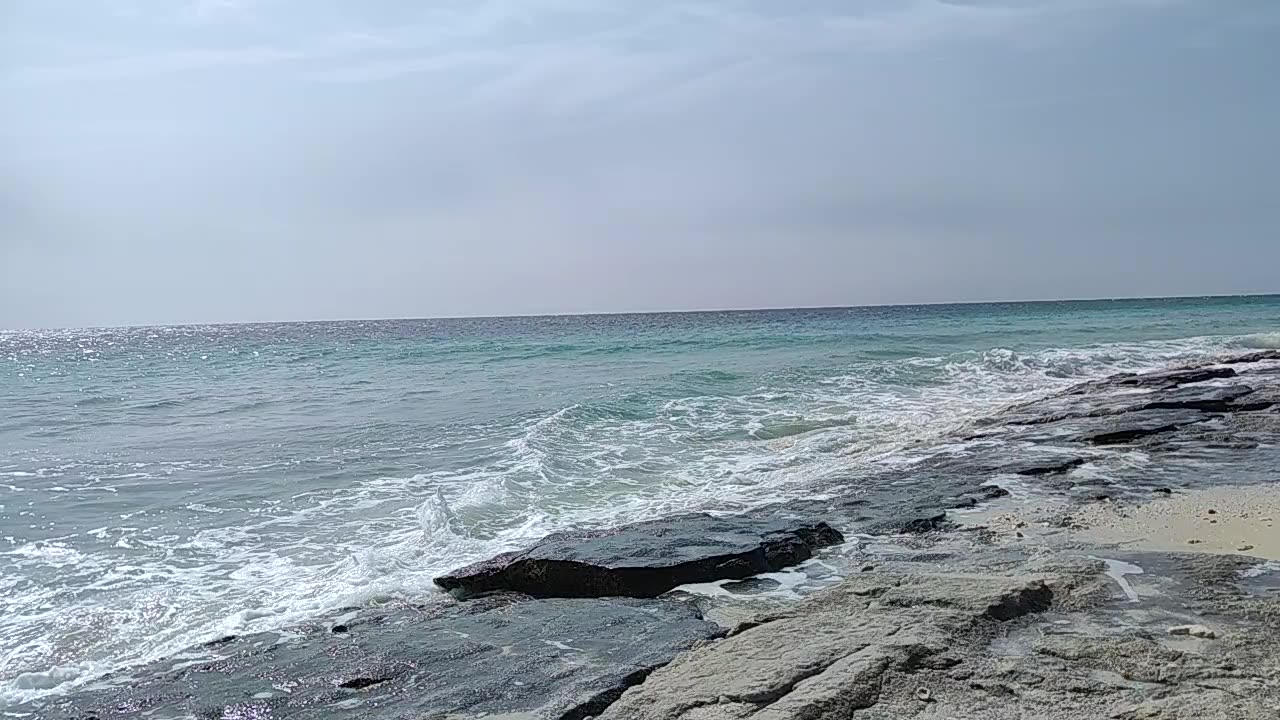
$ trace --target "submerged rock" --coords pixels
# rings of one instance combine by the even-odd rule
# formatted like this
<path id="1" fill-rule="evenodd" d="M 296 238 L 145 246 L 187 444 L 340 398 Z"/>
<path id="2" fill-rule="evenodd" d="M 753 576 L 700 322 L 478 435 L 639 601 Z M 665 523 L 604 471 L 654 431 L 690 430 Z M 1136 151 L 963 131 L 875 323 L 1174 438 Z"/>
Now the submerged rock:
<path id="1" fill-rule="evenodd" d="M 549 535 L 527 550 L 504 554 L 454 571 L 435 579 L 436 584 L 447 590 L 475 593 L 509 589 L 536 597 L 655 597 L 680 585 L 746 577 L 787 567 L 809 559 L 817 548 L 844 542 L 841 534 L 825 523 L 692 514 L 603 530 L 566 532 Z"/>
<path id="2" fill-rule="evenodd" d="M 234 718 L 321 720 L 425 717 L 475 718 L 501 715 L 556 720 L 575 720 L 599 713 L 627 688 L 696 643 L 721 632 L 687 604 L 663 600 L 560 599 L 514 602 L 471 614 L 470 607 L 485 608 L 494 603 L 456 604 L 442 615 L 407 609 L 348 623 L 348 632 L 335 635 L 322 625 L 283 635 L 269 634 L 239 638 L 220 647 L 222 659 L 204 662 L 170 661 L 131 671 L 128 685 L 108 690 L 79 692 L 40 709 L 39 718 Z"/>

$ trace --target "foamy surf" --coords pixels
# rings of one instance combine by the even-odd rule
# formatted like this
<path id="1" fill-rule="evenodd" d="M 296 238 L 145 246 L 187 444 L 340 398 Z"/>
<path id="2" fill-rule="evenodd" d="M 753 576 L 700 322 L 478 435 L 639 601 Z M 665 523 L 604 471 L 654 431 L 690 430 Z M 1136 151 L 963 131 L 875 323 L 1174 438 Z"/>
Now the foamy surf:
<path id="1" fill-rule="evenodd" d="M 535 337 L 515 360 L 495 343 L 464 337 L 437 352 L 427 339 L 408 347 L 398 334 L 352 335 L 350 359 L 296 328 L 264 328 L 262 337 L 196 329 L 94 337 L 93 381 L 86 379 L 82 349 L 72 335 L 4 337 L 22 377 L 67 383 L 67 401 L 112 394 L 92 384 L 164 371 L 191 388 L 132 391 L 137 415 L 100 417 L 109 448 L 66 442 L 115 405 L 96 403 L 66 412 L 76 425 L 48 428 L 49 408 L 34 399 L 13 404 L 14 452 L 0 459 L 0 475 L 12 485 L 0 491 L 0 586 L 4 588 L 0 617 L 0 702 L 7 708 L 96 681 L 108 673 L 185 651 L 221 637 L 282 628 L 346 607 L 389 601 L 441 599 L 430 578 L 453 567 L 527 544 L 549 532 L 576 526 L 606 526 L 688 511 L 737 512 L 820 492 L 832 481 L 857 482 L 889 466 L 955 450 L 954 433 L 999 408 L 1093 378 L 1208 358 L 1267 334 L 1146 339 L 1135 324 L 1114 329 L 1104 342 L 1039 347 L 1018 345 L 1019 335 L 981 336 L 980 345 L 956 348 L 952 339 L 938 352 L 880 359 L 902 336 L 899 324 L 858 336 L 879 338 L 866 354 L 842 335 L 845 318 L 820 316 L 802 344 L 776 337 L 778 323 L 761 324 L 757 349 L 737 326 L 719 338 L 715 325 L 684 331 L 679 343 L 654 340 L 674 332 L 666 325 L 590 331 L 591 338 L 541 348 Z M 57 451 L 46 450 L 40 432 L 65 438 Z M 910 338 L 912 347 L 929 346 L 927 326 Z M 212 362 L 229 363 L 234 372 L 208 374 Z M 1090 315 L 1071 322 L 1091 328 L 1101 322 Z M 184 406 L 158 402 L 170 397 L 191 398 Z M 81 618 L 64 629 L 59 618 Z M 646 343 L 663 350 L 645 356 Z"/>

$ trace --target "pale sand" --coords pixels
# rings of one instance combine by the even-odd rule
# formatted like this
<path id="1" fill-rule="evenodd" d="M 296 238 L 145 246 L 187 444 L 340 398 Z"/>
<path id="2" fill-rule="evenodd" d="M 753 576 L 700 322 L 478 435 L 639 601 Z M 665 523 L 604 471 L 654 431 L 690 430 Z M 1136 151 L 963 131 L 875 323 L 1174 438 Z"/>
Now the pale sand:
<path id="1" fill-rule="evenodd" d="M 1070 534 L 1080 541 L 1123 544 L 1128 549 L 1239 554 L 1280 560 L 1280 484 L 1259 486 L 1239 486 L 1177 492 L 1170 497 L 1158 497 L 1141 506 L 1116 506 L 1109 503 L 1094 504 L 1071 513 L 1074 527 Z"/>

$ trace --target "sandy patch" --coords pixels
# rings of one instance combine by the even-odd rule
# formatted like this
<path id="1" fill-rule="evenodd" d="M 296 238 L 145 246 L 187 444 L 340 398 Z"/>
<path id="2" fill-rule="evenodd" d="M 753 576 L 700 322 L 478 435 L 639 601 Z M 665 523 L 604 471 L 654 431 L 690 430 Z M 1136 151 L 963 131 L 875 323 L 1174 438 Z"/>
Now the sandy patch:
<path id="1" fill-rule="evenodd" d="M 1280 484 L 1271 485 L 1226 487 L 1178 492 L 1166 497 L 1158 497 L 1140 507 L 1099 503 L 1072 512 L 1072 537 L 1085 542 L 1122 544 L 1126 549 L 1239 554 L 1280 560 Z"/>

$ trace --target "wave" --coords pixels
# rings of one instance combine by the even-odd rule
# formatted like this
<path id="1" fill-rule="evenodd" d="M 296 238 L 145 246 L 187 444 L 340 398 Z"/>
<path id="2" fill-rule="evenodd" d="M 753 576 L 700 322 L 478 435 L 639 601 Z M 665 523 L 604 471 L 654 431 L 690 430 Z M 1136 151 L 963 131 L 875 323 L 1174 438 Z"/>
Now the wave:
<path id="1" fill-rule="evenodd" d="M 137 403 L 127 408 L 130 410 L 143 410 L 143 411 L 172 409 L 181 407 L 192 401 L 198 400 L 202 398 L 190 397 L 192 398 L 168 398 L 151 401 Z"/>
<path id="2" fill-rule="evenodd" d="M 1280 349 L 1280 332 L 1270 332 L 1268 333 L 1260 333 L 1242 336 L 1233 341 L 1232 345 L 1235 347 L 1253 349 Z"/>
<path id="3" fill-rule="evenodd" d="M 439 597 L 430 578 L 453 567 L 527 544 L 548 532 L 575 526 L 600 526 L 688 511 L 739 511 L 817 492 L 834 477 L 859 483 L 892 460 L 936 450 L 954 429 L 999 407 L 1086 379 L 1208 357 L 1266 336 L 1116 343 L 1030 351 L 1002 348 L 928 356 L 833 361 L 819 368 L 745 370 L 739 367 L 681 371 L 584 394 L 535 414 L 523 411 L 486 423 L 424 429 L 399 456 L 377 457 L 376 469 L 412 467 L 412 471 L 316 486 L 236 512 L 208 513 L 200 509 L 221 506 L 205 497 L 191 507 L 191 534 L 167 536 L 117 522 L 71 554 L 49 545 L 26 547 L 9 559 L 77 573 L 62 595 L 3 593 L 23 605 L 5 605 L 0 632 L 20 642 L 48 642 L 3 667 L 9 682 L 0 684 L 0 696 L 16 702 L 70 689 L 112 670 L 158 659 L 218 637 L 280 628 L 333 610 L 397 597 L 425 603 Z M 84 641 L 58 635 L 54 615 L 85 618 L 97 631 Z M 243 473 L 247 480 L 288 472 L 283 464 Z M 123 563 L 117 551 L 121 542 L 148 549 Z M 61 658 L 102 658 L 102 665 L 66 665 Z M 346 465 L 349 455 L 306 460 Z M 46 604 L 58 612 L 22 613 Z M 342 449 L 358 460 L 360 448 L 348 445 Z"/>
<path id="4" fill-rule="evenodd" d="M 824 419 L 798 420 L 791 422 L 780 422 L 766 424 L 750 431 L 750 437 L 761 440 L 777 440 L 832 428 L 846 427 L 858 423 L 855 417 L 840 417 Z"/>

